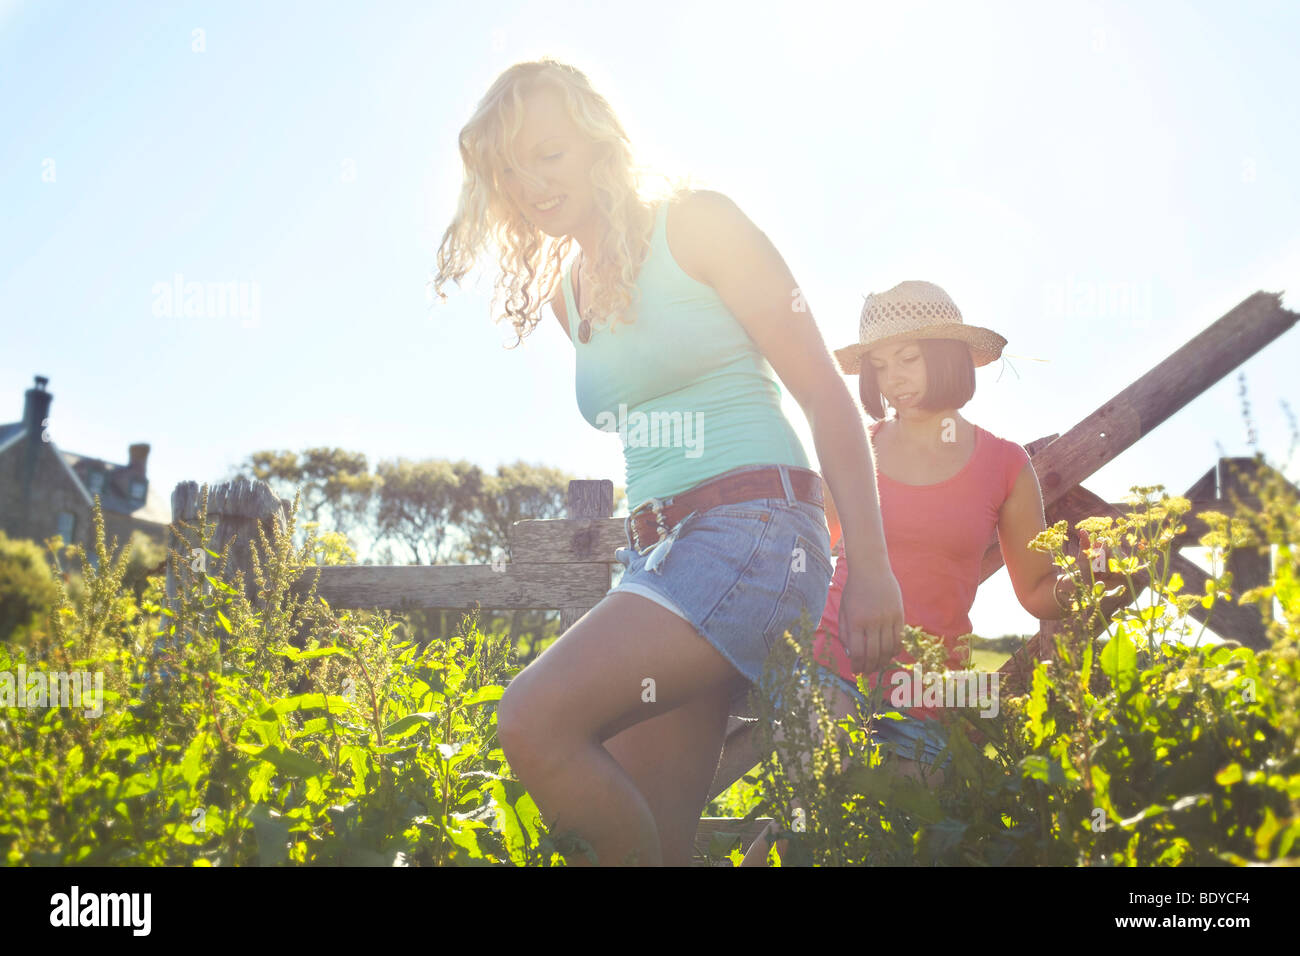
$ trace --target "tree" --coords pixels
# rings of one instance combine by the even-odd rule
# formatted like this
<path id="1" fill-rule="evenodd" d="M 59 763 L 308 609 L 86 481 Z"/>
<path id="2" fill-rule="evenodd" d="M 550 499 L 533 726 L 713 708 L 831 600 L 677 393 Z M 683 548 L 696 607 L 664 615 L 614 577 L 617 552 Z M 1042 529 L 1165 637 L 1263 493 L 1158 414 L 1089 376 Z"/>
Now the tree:
<path id="1" fill-rule="evenodd" d="M 304 522 L 317 522 L 322 526 L 349 536 L 357 526 L 369 524 L 368 515 L 378 488 L 378 477 L 370 474 L 366 455 L 341 449 L 320 447 L 307 449 L 300 454 L 290 451 L 256 451 L 235 471 L 235 475 L 264 480 L 278 496 L 291 501 L 300 488 L 302 490 L 299 509 Z M 322 520 L 322 512 L 328 508 L 329 522 Z"/>
<path id="2" fill-rule="evenodd" d="M 489 564 L 498 552 L 507 553 L 509 545 L 509 527 L 516 521 L 532 518 L 558 518 L 565 514 L 570 476 L 561 469 L 519 461 L 499 466 L 495 475 L 485 476 L 478 494 L 467 505 L 464 520 L 464 529 L 467 536 L 466 560 Z"/>
<path id="3" fill-rule="evenodd" d="M 381 462 L 377 468 L 380 485 L 378 496 L 377 530 L 379 537 L 393 540 L 408 547 L 415 564 L 447 563 L 449 551 L 463 536 L 455 526 L 481 491 L 484 477 L 480 468 L 466 461 L 452 462 L 440 459 L 412 462 L 405 458 L 390 462 Z"/>
<path id="4" fill-rule="evenodd" d="M 0 640 L 12 640 L 18 643 L 26 642 L 31 633 L 42 628 L 45 620 L 58 600 L 58 592 L 51 570 L 41 549 L 35 542 L 23 539 L 12 539 L 0 530 Z"/>

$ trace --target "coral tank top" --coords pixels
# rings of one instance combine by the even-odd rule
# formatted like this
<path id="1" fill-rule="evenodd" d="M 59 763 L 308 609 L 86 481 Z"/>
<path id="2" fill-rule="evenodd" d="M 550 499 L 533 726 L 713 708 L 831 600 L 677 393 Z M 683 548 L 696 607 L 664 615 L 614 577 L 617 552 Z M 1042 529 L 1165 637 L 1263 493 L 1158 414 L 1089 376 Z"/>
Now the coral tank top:
<path id="1" fill-rule="evenodd" d="M 1001 508 L 1030 457 L 1020 445 L 998 437 L 975 425 L 975 451 L 960 472 L 942 482 L 923 486 L 904 484 L 877 472 L 877 482 L 889 563 L 902 591 L 904 622 L 945 639 L 949 668 L 966 668 L 965 650 L 956 639 L 971 632 L 969 614 L 978 588 L 982 556 L 995 535 Z M 838 614 L 848 569 L 841 542 L 836 549 L 838 559 L 816 637 L 815 654 L 818 660 L 852 682 L 854 678 L 846 651 L 838 638 Z M 890 709 L 891 676 L 896 669 L 885 672 L 884 707 Z M 911 709 L 905 712 L 917 718 L 936 717 L 934 709 Z M 901 650 L 897 659 L 910 664 L 915 659 Z M 875 422 L 869 430 L 873 441 L 882 422 Z M 868 683 L 874 689 L 879 675 L 871 674 Z"/>

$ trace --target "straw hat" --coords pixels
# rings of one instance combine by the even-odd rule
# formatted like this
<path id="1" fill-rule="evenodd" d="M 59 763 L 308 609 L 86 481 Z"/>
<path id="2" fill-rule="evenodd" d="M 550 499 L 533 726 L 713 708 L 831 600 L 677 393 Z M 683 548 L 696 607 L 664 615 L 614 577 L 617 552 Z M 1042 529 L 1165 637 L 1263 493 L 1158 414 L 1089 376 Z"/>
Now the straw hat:
<path id="1" fill-rule="evenodd" d="M 845 374 L 859 374 L 862 357 L 868 350 L 887 342 L 910 339 L 954 339 L 967 343 L 976 367 L 988 364 L 999 358 L 1007 339 L 988 329 L 964 324 L 960 312 L 946 292 L 938 286 L 925 281 L 904 281 L 886 292 L 868 295 L 861 314 L 859 343 L 836 350 L 835 354 Z"/>

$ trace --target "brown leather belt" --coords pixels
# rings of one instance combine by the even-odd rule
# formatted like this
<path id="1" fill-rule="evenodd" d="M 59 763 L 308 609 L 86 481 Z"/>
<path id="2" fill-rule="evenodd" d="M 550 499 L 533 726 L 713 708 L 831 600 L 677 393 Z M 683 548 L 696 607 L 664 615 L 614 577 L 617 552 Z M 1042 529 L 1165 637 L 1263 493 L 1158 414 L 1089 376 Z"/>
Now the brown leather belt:
<path id="1" fill-rule="evenodd" d="M 774 466 L 740 473 L 735 476 L 711 480 L 680 494 L 667 499 L 652 498 L 638 506 L 629 517 L 633 546 L 642 555 L 661 540 L 668 532 L 693 511 L 705 511 L 714 507 L 762 498 L 786 498 L 779 468 Z M 824 508 L 820 474 L 811 470 L 787 466 L 795 499 Z"/>

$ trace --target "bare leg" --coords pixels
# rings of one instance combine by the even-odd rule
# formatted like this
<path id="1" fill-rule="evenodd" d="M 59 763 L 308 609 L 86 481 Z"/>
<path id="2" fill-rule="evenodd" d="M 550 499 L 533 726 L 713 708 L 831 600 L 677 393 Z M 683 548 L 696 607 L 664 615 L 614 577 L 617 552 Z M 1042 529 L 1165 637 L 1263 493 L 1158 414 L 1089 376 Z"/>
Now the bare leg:
<path id="1" fill-rule="evenodd" d="M 654 791 L 647 777 L 666 772 L 687 783 L 712 772 L 720 755 L 726 716 L 724 698 L 739 675 L 725 658 L 681 618 L 642 596 L 617 593 L 607 596 L 510 683 L 498 707 L 498 733 L 508 761 L 540 809 L 553 833 L 575 832 L 593 847 L 601 864 L 614 865 L 631 862 L 658 866 L 664 859 L 656 813 L 669 825 L 669 852 L 675 860 L 680 853 L 682 803 L 674 803 Z M 630 727 L 679 709 L 683 711 L 655 730 L 614 742 L 616 750 L 635 765 L 631 774 L 602 744 Z M 694 740 L 689 755 L 672 756 L 672 741 Z M 646 679 L 654 680 L 654 701 L 642 700 L 649 695 Z M 568 862 L 581 865 L 586 858 L 576 853 Z"/>
<path id="2" fill-rule="evenodd" d="M 658 833 L 663 865 L 688 867 L 692 861 L 695 836 L 724 743 L 731 695 L 725 687 L 719 691 L 703 695 L 669 712 L 631 727 L 605 742 L 604 747 L 628 774 L 650 808 Z"/>

